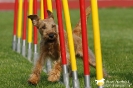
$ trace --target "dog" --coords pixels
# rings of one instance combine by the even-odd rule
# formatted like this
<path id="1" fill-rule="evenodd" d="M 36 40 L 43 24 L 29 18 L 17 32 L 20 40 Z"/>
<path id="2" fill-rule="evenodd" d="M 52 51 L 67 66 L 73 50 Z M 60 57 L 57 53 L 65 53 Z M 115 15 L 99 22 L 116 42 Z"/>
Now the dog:
<path id="1" fill-rule="evenodd" d="M 40 74 L 43 68 L 43 66 L 48 57 L 49 58 L 54 62 L 52 70 L 48 73 L 48 81 L 54 82 L 59 80 L 61 75 L 62 69 L 61 58 L 60 45 L 59 40 L 58 25 L 55 23 L 53 13 L 48 10 L 47 9 L 48 17 L 45 19 L 41 19 L 36 15 L 29 15 L 28 18 L 31 19 L 32 22 L 34 26 L 36 26 L 39 31 L 40 35 L 41 35 L 40 48 L 40 54 L 35 66 L 31 75 L 30 76 L 29 80 L 28 78 L 28 83 L 35 85 L 39 82 L 40 78 Z M 74 47 L 76 56 L 79 57 L 83 57 L 82 47 L 81 30 L 81 22 L 79 21 L 76 26 L 73 30 Z M 67 35 L 64 29 L 65 44 L 66 50 L 66 56 L 68 64 L 68 67 L 70 67 L 70 59 L 68 46 Z M 90 59 L 89 60 L 89 64 L 95 68 L 96 66 L 95 58 L 93 53 L 88 46 L 89 51 L 89 55 Z M 90 13 L 90 8 L 89 6 L 86 10 L 86 17 L 87 19 Z M 108 75 L 107 74 L 104 70 L 104 75 Z"/>

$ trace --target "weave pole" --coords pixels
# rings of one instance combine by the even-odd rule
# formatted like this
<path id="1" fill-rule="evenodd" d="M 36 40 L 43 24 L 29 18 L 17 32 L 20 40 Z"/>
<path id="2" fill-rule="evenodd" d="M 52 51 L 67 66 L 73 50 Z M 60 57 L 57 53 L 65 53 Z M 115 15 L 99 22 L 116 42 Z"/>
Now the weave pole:
<path id="1" fill-rule="evenodd" d="M 88 53 L 89 55 L 88 50 L 88 44 L 87 39 L 88 41 L 87 36 L 87 32 L 86 19 L 85 4 L 85 0 L 79 0 L 80 2 L 80 15 L 81 21 L 82 35 L 82 41 L 83 55 L 84 70 L 84 78 L 85 88 L 91 88 L 90 85 L 90 76 L 89 61 L 88 62 L 89 58 Z"/>
<path id="2" fill-rule="evenodd" d="M 23 25 L 22 38 L 22 54 L 25 58 L 26 54 L 26 35 L 27 23 L 27 19 L 28 5 L 28 0 L 24 0 L 24 6 L 23 4 L 24 8 L 23 6 L 24 10 L 23 17 L 24 21 L 23 19 Z"/>
<path id="3" fill-rule="evenodd" d="M 52 13 L 52 3 L 51 5 L 52 1 L 50 0 L 44 0 L 44 18 L 47 18 L 48 14 L 47 13 L 47 9 L 51 11 Z M 52 64 L 50 63 L 52 63 L 50 59 L 47 59 L 46 64 L 46 72 L 49 73 L 50 72 L 52 68 Z"/>
<path id="4" fill-rule="evenodd" d="M 29 61 L 31 61 L 32 55 L 32 30 L 33 32 L 32 27 L 32 22 L 29 18 L 28 21 L 28 56 L 27 57 Z M 27 15 L 32 15 L 33 13 L 33 0 L 29 0 L 29 14 Z"/>
<path id="5" fill-rule="evenodd" d="M 16 44 L 17 40 L 16 42 L 17 38 L 16 40 L 17 28 L 17 22 L 18 18 L 17 20 L 18 14 L 18 0 L 15 0 L 14 11 L 14 20 L 13 33 L 13 38 L 12 47 L 15 52 L 16 48 Z"/>
<path id="6" fill-rule="evenodd" d="M 47 0 L 47 5 L 48 11 L 49 9 L 52 13 L 52 1 L 51 0 Z"/>
<path id="7" fill-rule="evenodd" d="M 47 17 L 47 8 L 48 4 L 47 6 L 47 0 L 43 0 L 43 8 L 44 12 L 43 10 L 44 14 L 44 19 L 48 18 Z"/>
<path id="8" fill-rule="evenodd" d="M 23 1 L 21 0 L 19 0 L 18 13 L 18 23 L 17 36 L 18 39 L 17 44 L 17 52 L 20 53 L 21 51 L 21 38 L 22 24 L 22 15 Z"/>
<path id="9" fill-rule="evenodd" d="M 41 19 L 43 19 L 47 18 L 47 11 L 46 13 L 47 6 L 46 2 L 48 2 L 46 0 L 42 0 L 40 1 L 41 9 Z M 43 72 L 48 73 L 48 69 L 50 68 L 47 67 L 48 63 L 47 65 L 48 61 L 47 59 L 46 64 L 46 69 L 43 70 L 45 71 Z M 51 65 L 50 64 L 50 66 L 51 66 Z"/>
<path id="10" fill-rule="evenodd" d="M 62 20 L 62 16 L 61 5 L 61 1 L 60 0 L 56 0 L 57 16 L 58 20 L 59 37 L 60 41 L 60 44 L 61 54 L 63 69 L 63 80 L 66 87 L 66 88 L 70 88 L 69 85 L 69 79 L 68 75 L 67 66 L 66 53 L 65 42 L 64 38 L 65 40 L 64 35 L 63 24 Z M 73 87 L 76 88 L 78 87 Z"/>
<path id="11" fill-rule="evenodd" d="M 91 0 L 92 15 L 93 30 L 94 34 L 94 41 L 95 49 L 96 63 L 96 67 L 97 81 L 98 88 L 103 88 L 104 81 L 102 80 L 104 80 L 103 77 L 102 62 L 101 48 L 100 39 L 99 23 L 98 13 L 97 0 Z"/>
<path id="12" fill-rule="evenodd" d="M 51 10 L 50 11 L 52 12 L 52 5 L 47 3 L 47 1 L 51 1 L 51 0 L 43 0 L 43 1 L 41 1 L 41 4 L 43 8 L 40 10 L 43 11 L 41 12 L 42 13 L 41 16 L 43 16 L 42 19 L 46 19 L 48 15 L 47 15 L 47 6 L 51 7 Z M 44 69 L 44 72 L 49 73 L 52 67 L 51 67 L 53 65 L 51 64 L 51 60 L 48 57 L 46 62 L 46 69 Z M 48 10 L 50 9 L 48 8 Z M 43 13 L 42 12 L 43 12 Z"/>
<path id="13" fill-rule="evenodd" d="M 68 5 L 68 1 L 66 0 L 62 0 L 63 4 L 65 18 L 66 24 L 67 33 L 68 37 L 69 48 L 70 54 L 71 66 L 72 70 L 73 82 L 73 88 L 79 88 L 80 87 L 79 84 L 77 73 L 76 59 L 75 56 L 74 45 L 72 33 L 72 29 L 71 24 L 69 10 Z"/>
<path id="14" fill-rule="evenodd" d="M 41 19 L 44 19 L 44 2 L 43 4 L 44 0 L 40 0 L 40 4 L 41 14 Z"/>
<path id="15" fill-rule="evenodd" d="M 37 29 L 34 25 L 33 33 L 34 31 L 34 36 L 33 34 L 34 38 L 34 57 L 33 55 L 34 65 L 36 63 L 38 56 L 37 46 L 38 40 L 38 34 Z M 37 14 L 37 0 L 33 0 L 33 14 Z"/>
<path id="16" fill-rule="evenodd" d="M 46 12 L 47 8 L 48 4 L 47 6 L 47 0 L 41 0 L 40 4 L 41 2 L 40 6 L 41 4 L 41 19 L 46 19 L 47 17 L 47 10 Z M 52 66 L 51 63 L 50 59 L 47 58 L 46 65 L 46 69 L 44 69 L 44 72 L 49 73 L 49 71 L 50 71 L 52 67 L 50 66 Z M 52 0 L 48 0 L 50 1 Z M 51 7 L 52 7 L 52 6 L 51 5 Z"/>

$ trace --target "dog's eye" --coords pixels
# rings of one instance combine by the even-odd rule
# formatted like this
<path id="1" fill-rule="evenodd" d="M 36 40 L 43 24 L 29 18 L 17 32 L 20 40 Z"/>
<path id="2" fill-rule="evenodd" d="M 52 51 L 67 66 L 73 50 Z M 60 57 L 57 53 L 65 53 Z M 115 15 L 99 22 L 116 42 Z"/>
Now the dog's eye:
<path id="1" fill-rule="evenodd" d="M 56 27 L 56 25 L 52 25 L 52 28 Z"/>
<path id="2" fill-rule="evenodd" d="M 46 29 L 46 26 L 43 26 L 42 29 Z"/>

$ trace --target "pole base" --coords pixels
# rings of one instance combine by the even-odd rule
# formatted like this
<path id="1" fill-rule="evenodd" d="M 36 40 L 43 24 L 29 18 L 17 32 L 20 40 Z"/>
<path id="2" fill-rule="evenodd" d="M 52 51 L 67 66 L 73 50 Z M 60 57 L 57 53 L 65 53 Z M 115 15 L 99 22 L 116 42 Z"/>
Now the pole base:
<path id="1" fill-rule="evenodd" d="M 50 72 L 52 67 L 50 66 L 52 66 L 51 61 L 50 59 L 47 59 L 46 66 L 47 73 L 49 73 Z"/>
<path id="2" fill-rule="evenodd" d="M 69 76 L 68 72 L 67 65 L 63 65 L 63 78 L 64 86 L 65 84 L 66 88 L 70 88 L 69 83 Z"/>
<path id="3" fill-rule="evenodd" d="M 102 86 L 98 86 L 98 88 L 105 88 Z"/>
<path id="4" fill-rule="evenodd" d="M 22 54 L 25 58 L 26 56 L 26 40 L 22 40 Z"/>
<path id="5" fill-rule="evenodd" d="M 20 53 L 21 51 L 21 43 L 17 43 L 17 52 Z"/>
<path id="6" fill-rule="evenodd" d="M 38 57 L 38 53 L 36 52 L 34 52 L 33 61 L 34 59 L 34 66 L 36 64 Z"/>
<path id="7" fill-rule="evenodd" d="M 86 75 L 84 76 L 85 88 L 91 88 L 90 83 L 90 75 Z"/>
<path id="8" fill-rule="evenodd" d="M 31 57 L 32 59 L 32 50 L 31 45 L 33 44 L 29 43 L 28 44 L 28 53 L 27 57 L 30 62 L 32 62 Z"/>
<path id="9" fill-rule="evenodd" d="M 13 35 L 12 47 L 15 52 L 16 50 L 16 43 L 17 43 L 16 39 L 16 35 Z"/>
<path id="10" fill-rule="evenodd" d="M 22 46 L 22 54 L 25 58 L 26 56 L 26 46 Z"/>
<path id="11" fill-rule="evenodd" d="M 79 82 L 77 74 L 77 71 L 72 71 L 73 77 L 73 88 L 80 88 Z"/>
<path id="12" fill-rule="evenodd" d="M 13 50 L 16 51 L 16 41 L 13 41 L 12 46 Z"/>
<path id="13" fill-rule="evenodd" d="M 52 63 L 50 59 L 48 57 L 45 64 L 46 68 L 43 69 L 44 72 L 48 74 L 51 70 L 52 66 L 51 68 L 52 64 L 50 63 Z"/>
<path id="14" fill-rule="evenodd" d="M 32 49 L 30 49 L 32 48 L 28 49 L 28 53 L 27 57 L 30 62 L 32 62 L 31 57 L 32 59 Z"/>

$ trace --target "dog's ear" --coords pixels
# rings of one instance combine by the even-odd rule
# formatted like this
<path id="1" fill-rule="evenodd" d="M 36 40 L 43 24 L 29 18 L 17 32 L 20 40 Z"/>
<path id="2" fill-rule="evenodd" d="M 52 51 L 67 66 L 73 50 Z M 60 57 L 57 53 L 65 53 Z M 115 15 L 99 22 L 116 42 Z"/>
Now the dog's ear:
<path id="1" fill-rule="evenodd" d="M 29 15 L 28 18 L 32 20 L 33 25 L 37 26 L 38 23 L 40 19 L 37 15 Z"/>
<path id="2" fill-rule="evenodd" d="M 48 18 L 53 18 L 54 19 L 53 13 L 49 10 L 47 10 Z"/>

